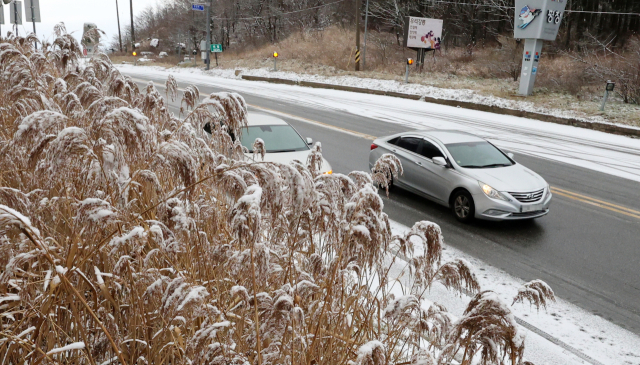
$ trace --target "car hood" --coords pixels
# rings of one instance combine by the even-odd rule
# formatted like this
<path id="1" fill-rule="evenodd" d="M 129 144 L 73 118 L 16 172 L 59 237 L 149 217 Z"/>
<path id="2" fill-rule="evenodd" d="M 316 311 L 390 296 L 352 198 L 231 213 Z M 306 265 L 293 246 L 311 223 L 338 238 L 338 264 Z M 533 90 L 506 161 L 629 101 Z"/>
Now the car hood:
<path id="1" fill-rule="evenodd" d="M 548 184 L 541 176 L 520 164 L 516 164 L 508 167 L 477 169 L 462 168 L 466 174 L 484 183 L 489 185 L 495 189 L 502 192 L 531 192 L 545 188 Z"/>
<path id="2" fill-rule="evenodd" d="M 292 160 L 297 160 L 305 164 L 308 156 L 311 152 L 311 150 L 304 150 L 306 151 L 286 152 L 278 152 L 266 153 L 264 159 L 265 162 L 271 162 L 283 164 L 289 164 Z M 331 167 L 329 163 L 323 158 L 323 164 L 320 172 L 324 173 L 330 171 Z M 249 160 L 253 160 L 253 153 L 245 154 L 245 155 Z M 256 156 L 256 161 L 260 162 L 262 160 L 260 156 Z"/>

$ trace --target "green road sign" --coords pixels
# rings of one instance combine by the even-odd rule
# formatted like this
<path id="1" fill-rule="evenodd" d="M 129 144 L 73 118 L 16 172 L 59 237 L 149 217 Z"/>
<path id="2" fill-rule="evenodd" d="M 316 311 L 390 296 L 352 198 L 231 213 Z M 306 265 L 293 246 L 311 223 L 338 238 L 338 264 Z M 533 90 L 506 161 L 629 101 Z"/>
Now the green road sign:
<path id="1" fill-rule="evenodd" d="M 211 44 L 211 52 L 215 53 L 219 53 L 224 51 L 223 50 L 222 44 Z"/>

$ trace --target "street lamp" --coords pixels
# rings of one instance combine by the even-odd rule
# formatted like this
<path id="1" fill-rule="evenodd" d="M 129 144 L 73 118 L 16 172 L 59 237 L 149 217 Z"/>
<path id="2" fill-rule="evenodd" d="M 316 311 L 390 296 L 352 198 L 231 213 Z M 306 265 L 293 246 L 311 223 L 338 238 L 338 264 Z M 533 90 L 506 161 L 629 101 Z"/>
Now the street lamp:
<path id="1" fill-rule="evenodd" d="M 409 67 L 414 64 L 414 60 L 411 58 L 407 58 L 406 65 L 405 82 L 406 85 L 408 83 L 409 73 Z"/>

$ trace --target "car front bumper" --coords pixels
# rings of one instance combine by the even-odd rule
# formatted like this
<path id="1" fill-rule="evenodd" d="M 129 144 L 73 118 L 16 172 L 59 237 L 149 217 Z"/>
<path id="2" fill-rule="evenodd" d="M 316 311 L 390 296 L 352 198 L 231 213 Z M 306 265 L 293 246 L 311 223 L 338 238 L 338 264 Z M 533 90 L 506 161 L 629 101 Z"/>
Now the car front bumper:
<path id="1" fill-rule="evenodd" d="M 546 187 L 543 196 L 540 201 L 533 203 L 522 203 L 509 195 L 510 201 L 506 201 L 488 198 L 484 193 L 473 194 L 475 206 L 475 217 L 479 219 L 496 221 L 511 220 L 518 220 L 539 218 L 548 214 L 552 198 L 552 193 Z"/>

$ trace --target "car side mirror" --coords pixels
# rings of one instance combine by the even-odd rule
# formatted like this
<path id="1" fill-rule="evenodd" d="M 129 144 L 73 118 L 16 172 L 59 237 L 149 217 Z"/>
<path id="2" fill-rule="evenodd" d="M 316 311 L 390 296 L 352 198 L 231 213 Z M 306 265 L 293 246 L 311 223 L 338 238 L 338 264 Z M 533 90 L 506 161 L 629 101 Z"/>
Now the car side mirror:
<path id="1" fill-rule="evenodd" d="M 512 159 L 514 158 L 514 154 L 512 153 L 507 153 L 507 156 Z"/>
<path id="2" fill-rule="evenodd" d="M 438 157 L 440 156 L 436 157 L 432 157 L 434 158 L 432 159 L 433 163 L 439 166 L 447 166 L 447 164 L 446 160 L 442 157 Z"/>
<path id="3" fill-rule="evenodd" d="M 313 139 L 308 137 L 307 136 L 306 141 L 308 145 L 312 145 L 313 143 Z"/>

